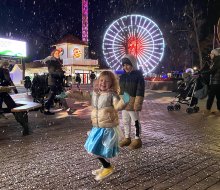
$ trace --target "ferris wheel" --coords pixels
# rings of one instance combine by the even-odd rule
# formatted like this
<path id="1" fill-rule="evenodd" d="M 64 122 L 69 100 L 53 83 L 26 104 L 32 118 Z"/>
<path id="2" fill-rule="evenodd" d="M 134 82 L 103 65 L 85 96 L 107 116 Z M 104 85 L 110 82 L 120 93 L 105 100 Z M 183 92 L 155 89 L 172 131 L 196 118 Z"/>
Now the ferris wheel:
<path id="1" fill-rule="evenodd" d="M 122 66 L 121 61 L 122 57 L 127 53 L 132 54 L 137 58 L 137 67 L 142 70 L 144 74 L 152 72 L 162 59 L 164 51 L 164 39 L 162 33 L 156 23 L 150 19 L 144 16 L 138 15 L 128 15 L 120 18 L 115 21 L 110 25 L 105 33 L 102 46 L 104 56 L 107 63 L 112 69 L 117 70 L 122 70 Z"/>

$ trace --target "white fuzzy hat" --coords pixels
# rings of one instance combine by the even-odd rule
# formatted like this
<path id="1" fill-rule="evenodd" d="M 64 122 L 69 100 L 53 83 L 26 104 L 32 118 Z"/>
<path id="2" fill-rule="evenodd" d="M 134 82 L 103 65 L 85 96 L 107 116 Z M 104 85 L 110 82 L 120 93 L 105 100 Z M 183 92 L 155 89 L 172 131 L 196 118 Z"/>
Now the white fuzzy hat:
<path id="1" fill-rule="evenodd" d="M 131 65 L 135 71 L 136 69 L 137 71 L 137 60 L 134 55 L 130 54 L 126 54 L 122 59 L 122 65 L 127 64 Z"/>
<path id="2" fill-rule="evenodd" d="M 213 49 L 211 52 L 211 54 L 216 55 L 214 56 L 219 56 L 220 54 L 220 48 L 215 48 L 217 49 Z"/>

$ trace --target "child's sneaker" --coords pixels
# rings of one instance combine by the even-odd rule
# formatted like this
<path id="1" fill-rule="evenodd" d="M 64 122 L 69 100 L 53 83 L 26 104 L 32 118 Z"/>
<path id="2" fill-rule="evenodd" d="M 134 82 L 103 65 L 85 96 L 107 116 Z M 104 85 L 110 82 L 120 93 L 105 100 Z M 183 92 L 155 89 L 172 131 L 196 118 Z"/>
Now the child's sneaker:
<path id="1" fill-rule="evenodd" d="M 92 175 L 99 175 L 102 171 L 104 168 L 102 166 L 101 168 L 94 170 L 92 170 Z"/>
<path id="2" fill-rule="evenodd" d="M 77 109 L 74 109 L 68 108 L 66 111 L 68 115 L 72 115 L 76 110 Z"/>
<path id="3" fill-rule="evenodd" d="M 114 170 L 112 166 L 108 167 L 110 168 L 103 168 L 103 169 L 97 176 L 96 174 L 95 180 L 99 181 L 104 179 L 112 174 Z"/>

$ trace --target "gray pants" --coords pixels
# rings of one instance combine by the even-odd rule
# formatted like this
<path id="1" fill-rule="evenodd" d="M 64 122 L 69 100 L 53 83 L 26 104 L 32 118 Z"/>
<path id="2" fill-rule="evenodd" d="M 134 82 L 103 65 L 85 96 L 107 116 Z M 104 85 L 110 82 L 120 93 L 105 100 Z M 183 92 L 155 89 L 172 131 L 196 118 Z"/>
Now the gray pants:
<path id="1" fill-rule="evenodd" d="M 122 113 L 122 119 L 124 127 L 125 137 L 126 138 L 130 138 L 131 132 L 131 125 L 134 125 L 136 130 L 135 131 L 135 139 L 139 139 L 141 134 L 141 126 L 139 120 L 139 112 L 135 111 L 129 111 L 123 110 Z"/>

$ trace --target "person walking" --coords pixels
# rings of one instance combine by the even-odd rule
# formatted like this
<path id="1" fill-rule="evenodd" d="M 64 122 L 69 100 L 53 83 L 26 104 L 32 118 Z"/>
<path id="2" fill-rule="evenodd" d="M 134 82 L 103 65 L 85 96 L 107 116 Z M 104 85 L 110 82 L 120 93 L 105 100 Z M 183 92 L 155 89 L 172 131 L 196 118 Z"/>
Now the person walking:
<path id="1" fill-rule="evenodd" d="M 208 71 L 202 71 L 201 74 L 205 74 L 209 73 L 210 75 L 210 82 L 208 94 L 208 97 L 206 105 L 206 110 L 203 112 L 204 116 L 209 116 L 211 113 L 211 109 L 215 98 L 216 96 L 217 102 L 217 107 L 218 111 L 216 113 L 217 116 L 220 116 L 220 48 L 215 48 L 217 49 L 213 49 L 210 54 L 210 57 L 213 63 Z"/>
<path id="2" fill-rule="evenodd" d="M 125 73 L 121 75 L 119 80 L 120 86 L 120 95 L 123 95 L 125 91 L 129 94 L 130 98 L 130 100 L 128 104 L 122 112 L 122 119 L 124 127 L 125 138 L 119 143 L 120 147 L 129 146 L 129 149 L 137 149 L 141 147 L 142 146 L 141 135 L 141 127 L 139 117 L 139 112 L 141 111 L 144 98 L 145 86 L 144 78 L 141 72 L 142 71 L 137 70 L 137 62 L 136 58 L 132 55 L 130 54 L 126 54 L 122 59 L 122 63 L 123 69 Z M 132 123 L 135 127 L 135 137 L 131 142 L 131 125 Z"/>
<path id="3" fill-rule="evenodd" d="M 81 78 L 79 73 L 77 73 L 76 75 L 75 82 L 76 80 L 78 90 L 80 90 Z"/>
<path id="4" fill-rule="evenodd" d="M 63 91 L 64 76 L 64 72 L 62 69 L 62 63 L 60 59 L 60 55 L 61 51 L 57 49 L 56 49 L 52 51 L 51 56 L 48 56 L 44 61 L 48 68 L 48 74 L 49 72 L 48 81 L 48 85 L 50 89 L 48 99 L 45 104 L 44 114 L 47 115 L 54 115 L 54 113 L 49 111 L 54 102 L 55 96 L 59 94 Z"/>
<path id="5" fill-rule="evenodd" d="M 90 75 L 91 88 L 92 87 L 93 87 L 94 80 L 96 79 L 96 76 L 94 72 L 92 71 Z"/>

